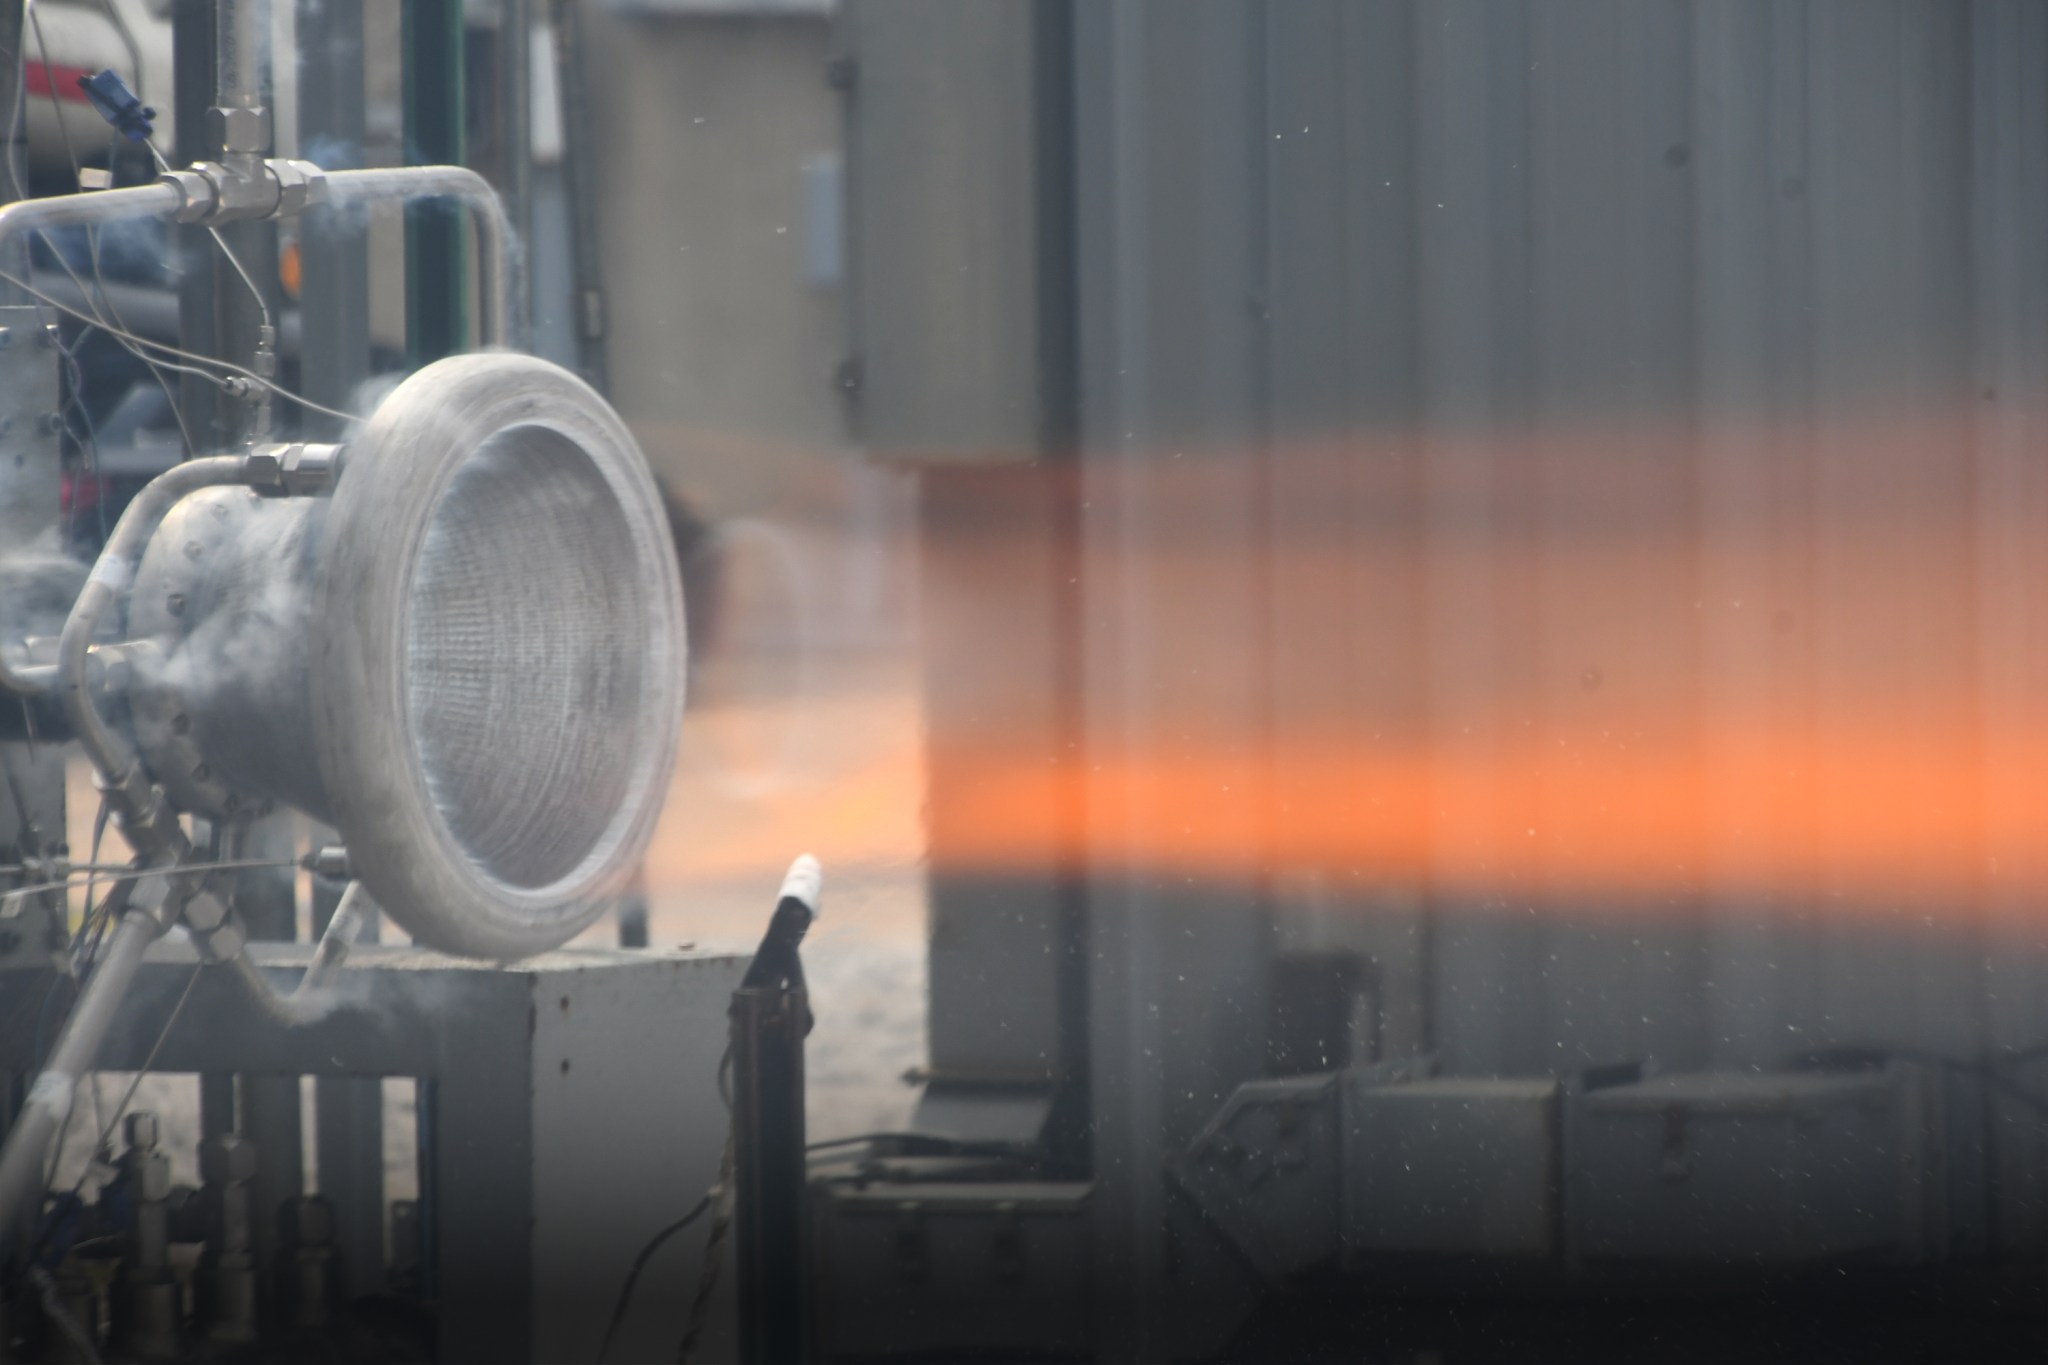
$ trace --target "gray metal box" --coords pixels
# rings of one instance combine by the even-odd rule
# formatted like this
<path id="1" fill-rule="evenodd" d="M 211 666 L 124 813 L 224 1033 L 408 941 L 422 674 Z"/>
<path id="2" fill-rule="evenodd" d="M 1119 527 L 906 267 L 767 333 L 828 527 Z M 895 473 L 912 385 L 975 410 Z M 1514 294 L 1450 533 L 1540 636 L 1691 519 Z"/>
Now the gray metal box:
<path id="1" fill-rule="evenodd" d="M 1768 1266 L 1870 1254 L 1906 1254 L 1920 1245 L 1923 1141 L 1915 1079 L 1906 1069 L 1858 1074 L 1687 1074 L 1658 1078 L 1578 1096 L 1571 1117 L 1571 1231 L 1575 1254 L 1584 1261 L 1625 1260 Z"/>
<path id="2" fill-rule="evenodd" d="M 1346 1073 L 1343 1101 L 1343 1241 L 1347 1257 L 1399 1254 L 1483 1255 L 1538 1258 L 1553 1255 L 1558 1248 L 1559 1084 L 1553 1079 L 1434 1078 L 1393 1085 L 1374 1084 L 1370 1072 Z"/>
<path id="3" fill-rule="evenodd" d="M 962 4 L 949 0 L 851 0 L 838 20 L 846 55 L 840 78 L 846 92 L 848 314 L 853 352 L 844 385 L 852 403 L 857 438 L 875 455 L 924 461 L 1029 460 L 1063 438 L 1069 309 L 1066 103 L 1062 7 L 1034 4 Z"/>
<path id="4" fill-rule="evenodd" d="M 426 1182 L 431 1187 L 432 1269 L 442 1360 L 551 1361 L 591 1358 L 635 1254 L 651 1235 L 696 1203 L 716 1178 L 728 1122 L 715 1079 L 727 1036 L 726 1008 L 746 959 L 691 951 L 558 950 L 505 967 L 387 945 L 360 947 L 351 955 L 337 987 L 356 1003 L 299 1029 L 276 1025 L 228 972 L 199 970 L 187 944 L 163 941 L 153 948 L 102 1049 L 101 1068 L 281 1076 L 411 1076 L 421 1080 Z M 613 1359 L 666 1358 L 681 1338 L 704 1244 L 704 1231 L 692 1228 L 653 1258 L 613 1350 Z M 255 943 L 250 955 L 285 988 L 305 971 L 312 945 Z M 0 1068 L 29 1071 L 32 1029 L 0 1029 Z M 722 1302 L 702 1348 L 711 1359 L 731 1351 L 730 1308 Z M 38 976 L 23 971 L 0 983 L 5 998 L 39 989 Z M 382 1266 L 351 1266 L 348 1281 L 365 1290 L 382 1285 Z M 359 1191 L 326 1191 L 339 1201 Z"/>
<path id="5" fill-rule="evenodd" d="M 822 1183 L 815 1187 L 814 1257 L 819 1358 L 950 1358 L 1001 1342 L 1004 1355 L 1019 1359 L 1088 1356 L 1094 1328 L 1087 1183 L 1024 1183 L 875 1185 L 864 1188 Z"/>
<path id="6" fill-rule="evenodd" d="M 1201 1209 L 1203 1214 L 1266 1279 L 1277 1282 L 1335 1259 L 1341 1242 L 1341 1210 L 1333 1195 L 1341 1183 L 1344 1154 L 1339 1107 L 1341 1075 L 1329 1073 L 1244 1083 L 1182 1154 L 1169 1163 L 1169 1172 Z"/>

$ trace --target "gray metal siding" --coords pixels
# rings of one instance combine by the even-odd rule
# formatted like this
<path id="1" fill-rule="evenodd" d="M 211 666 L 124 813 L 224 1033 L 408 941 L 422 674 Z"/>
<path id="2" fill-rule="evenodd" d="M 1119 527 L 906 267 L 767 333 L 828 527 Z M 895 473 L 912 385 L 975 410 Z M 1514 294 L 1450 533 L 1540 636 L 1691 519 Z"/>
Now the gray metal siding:
<path id="1" fill-rule="evenodd" d="M 1665 893 L 1584 893 L 1563 870 L 1504 877 L 1496 887 L 1361 885 L 1339 865 L 1317 870 L 1367 917 L 1428 902 L 1430 1031 L 1448 1063 L 1466 1072 L 1531 1072 L 1649 1053 L 1676 1066 L 1771 1064 L 1807 1046 L 1883 1042 L 1968 1058 L 2045 1039 L 2039 904 L 1955 888 L 1969 851 L 1900 874 L 1846 919 L 1835 887 L 1732 875 L 1761 829 L 1801 819 L 1716 740 L 1752 721 L 1816 738 L 1819 762 L 1838 763 L 1872 706 L 1987 776 L 1977 800 L 1995 802 L 2003 727 L 2031 728 L 2048 671 L 2038 566 L 2048 301 L 2038 244 L 2048 239 L 2043 15 L 2027 5 L 1839 2 L 1669 5 L 1612 0 L 1224 3 L 1081 6 L 1075 53 L 1087 746 L 1172 760 L 1192 716 L 1221 733 L 1280 735 L 1336 713 L 1376 736 L 1426 737 L 1433 754 L 1484 763 L 1530 730 L 1579 742 L 1607 729 L 1690 760 L 1693 845 Z M 1273 867 L 1228 921 L 1106 855 L 1089 906 L 1117 949 L 1095 983 L 1100 1151 L 1183 1137 L 1184 1070 L 1158 1060 L 1165 1019 L 1259 990 L 1246 935 L 1294 869 Z M 2038 1184 L 2038 1123 L 2020 1107 L 2007 1114 L 2010 1191 Z M 1188 924 L 1215 940 L 1199 980 L 1165 972 L 1166 946 Z M 1431 833 L 1454 862 L 1484 863 L 1492 820 Z M 1304 528 L 1346 547 L 1341 574 L 1289 551 Z M 1175 545 L 1208 546 L 1205 571 L 1161 571 Z M 1154 1099 L 1103 1079 L 1166 1066 Z M 1821 772 L 1813 789 L 1853 800 L 1856 770 Z M 1581 793 L 1564 780 L 1538 788 L 1533 809 Z M 2038 1191 L 2012 1206 L 2014 1225 L 2040 1223 Z M 1956 697 L 1981 719 L 1957 732 Z"/>
<path id="2" fill-rule="evenodd" d="M 2048 1043 L 2048 847 L 2031 781 L 2048 682 L 2048 254 L 2048 12 L 2023 0 L 1697 0 L 1121 0 L 1071 5 L 1071 237 L 1079 454 L 1071 485 L 1046 477 L 1078 521 L 1076 729 L 1069 758 L 1167 770 L 1221 735 L 1243 751 L 1212 805 L 1240 801 L 1251 856 L 1237 887 L 1179 877 L 1122 842 L 1152 796 L 1106 782 L 1084 792 L 1091 1077 L 1098 1176 L 1146 1172 L 1262 1060 L 1235 1030 L 1261 1014 L 1271 936 L 1308 903 L 1392 973 L 1382 1029 L 1432 1046 L 1461 1073 L 1536 1073 L 1648 1054 L 1673 1066 L 1765 1066 L 1832 1044 L 1898 1045 L 1963 1059 Z M 1439 773 L 1510 772 L 1540 736 L 1554 756 L 1441 814 L 1426 787 L 1387 795 L 1366 770 L 1338 799 L 1360 832 L 1360 857 L 1290 855 L 1288 822 L 1332 793 L 1303 779 L 1287 745 L 1330 732 L 1368 759 L 1424 750 Z M 1647 749 L 1670 767 L 1668 874 L 1588 887 L 1550 826 L 1584 829 L 1589 774 Z M 2039 1115 L 2018 1104 L 1994 1108 L 2005 1238 L 2048 1234 Z M 1161 1212 L 1148 1179 L 1097 1208 L 1137 1291 Z M 1876 828 L 1953 831 L 1896 849 L 1855 840 L 1859 812 Z M 1428 850 L 1413 865 L 1374 852 L 1388 829 Z M 1873 786 L 1860 745 L 1896 750 Z M 963 641 L 927 640 L 935 672 Z M 1771 848 L 1794 867 L 1755 875 Z"/>

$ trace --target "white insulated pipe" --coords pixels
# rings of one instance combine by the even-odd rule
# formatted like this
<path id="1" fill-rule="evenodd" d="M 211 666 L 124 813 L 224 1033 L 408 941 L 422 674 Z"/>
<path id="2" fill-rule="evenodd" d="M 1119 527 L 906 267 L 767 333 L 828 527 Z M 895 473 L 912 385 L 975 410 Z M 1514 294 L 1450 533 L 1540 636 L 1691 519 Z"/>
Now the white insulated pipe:
<path id="1" fill-rule="evenodd" d="M 347 170 L 324 173 L 329 205 L 378 202 L 432 196 L 452 198 L 466 206 L 476 229 L 478 282 L 478 329 L 483 349 L 502 349 L 510 346 L 509 329 L 511 295 L 509 255 L 514 246 L 507 212 L 497 193 L 482 176 L 466 167 L 441 165 Z"/>
<path id="2" fill-rule="evenodd" d="M 221 108 L 256 108 L 262 106 L 270 20 L 270 0 L 217 0 L 216 23 L 216 66 L 217 102 Z"/>

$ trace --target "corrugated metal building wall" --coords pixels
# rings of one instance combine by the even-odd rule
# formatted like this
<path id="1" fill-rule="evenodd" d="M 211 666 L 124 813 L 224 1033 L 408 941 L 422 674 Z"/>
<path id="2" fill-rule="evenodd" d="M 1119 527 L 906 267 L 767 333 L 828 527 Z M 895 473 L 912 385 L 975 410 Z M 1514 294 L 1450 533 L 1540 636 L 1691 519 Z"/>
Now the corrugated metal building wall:
<path id="1" fill-rule="evenodd" d="M 1140 1290 L 1162 1196 L 1147 1173 L 1267 1057 L 1275 955 L 1337 944 L 1377 961 L 1381 1044 L 1435 1050 L 1454 1071 L 1514 1075 L 1650 1054 L 1675 1067 L 1751 1067 L 1847 1043 L 1992 1059 L 2048 1043 L 2048 798 L 2039 779 L 2048 688 L 2048 11 L 2026 1 L 1138 0 L 1029 9 L 854 0 L 846 28 L 861 71 L 851 103 L 857 417 L 872 451 L 926 463 L 935 917 L 932 1047 L 939 1075 L 1047 1072 L 1089 1086 L 1096 1177 L 1130 1176 L 1102 1229 Z M 1073 864 L 993 866 L 973 829 L 998 716 L 1002 751 L 1073 775 L 1050 788 Z M 1996 1101 L 2002 1241 L 2048 1233 L 2039 1110 Z M 920 106 L 929 89 L 883 55 L 905 24 L 921 32 L 922 66 L 986 103 Z"/>

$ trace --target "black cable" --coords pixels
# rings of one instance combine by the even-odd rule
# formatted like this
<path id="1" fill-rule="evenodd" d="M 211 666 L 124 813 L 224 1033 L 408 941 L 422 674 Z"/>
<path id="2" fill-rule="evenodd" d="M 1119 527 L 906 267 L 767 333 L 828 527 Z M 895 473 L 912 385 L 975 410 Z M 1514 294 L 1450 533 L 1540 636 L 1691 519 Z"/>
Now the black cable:
<path id="1" fill-rule="evenodd" d="M 637 1255 L 623 1284 L 595 1358 L 597 1365 L 601 1365 L 608 1354 L 615 1335 L 625 1316 L 638 1279 L 652 1256 L 671 1237 L 687 1228 L 711 1208 L 714 1194 L 708 1192 L 691 1210 L 654 1234 Z"/>
<path id="2" fill-rule="evenodd" d="M 710 1196 L 715 1215 L 707 1237 L 697 1291 L 693 1297 L 684 1333 L 675 1356 L 679 1365 L 689 1365 L 708 1317 L 710 1301 L 719 1279 L 723 1244 L 734 1220 L 735 1143 L 730 1127 L 722 1154 L 719 1178 Z"/>
<path id="3" fill-rule="evenodd" d="M 707 1197 L 715 1214 L 704 1248 L 697 1289 L 693 1297 L 676 1358 L 680 1365 L 687 1365 L 707 1319 L 710 1301 L 719 1277 L 723 1246 L 732 1221 L 736 1155 L 732 1119 L 731 1069 L 735 1050 L 729 1037 L 718 1068 L 717 1082 L 720 1098 L 728 1116 L 728 1130 L 722 1151 L 717 1179 Z"/>

